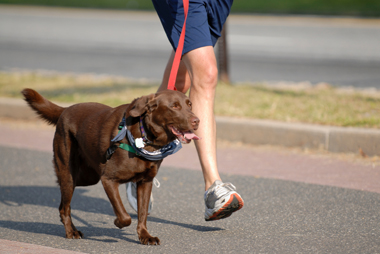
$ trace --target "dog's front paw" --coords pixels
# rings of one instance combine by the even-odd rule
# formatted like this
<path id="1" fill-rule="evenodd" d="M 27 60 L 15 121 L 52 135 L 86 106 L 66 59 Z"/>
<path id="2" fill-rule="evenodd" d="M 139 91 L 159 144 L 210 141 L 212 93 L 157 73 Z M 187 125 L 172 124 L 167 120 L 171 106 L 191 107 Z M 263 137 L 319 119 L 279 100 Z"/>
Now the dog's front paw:
<path id="1" fill-rule="evenodd" d="M 82 239 L 83 237 L 83 233 L 80 231 L 76 230 L 74 231 L 74 230 L 68 233 L 66 233 L 66 238 L 71 239 Z"/>
<path id="2" fill-rule="evenodd" d="M 116 226 L 121 229 L 122 228 L 130 225 L 132 221 L 130 217 L 123 220 L 119 220 L 117 217 L 114 221 L 115 226 Z"/>
<path id="3" fill-rule="evenodd" d="M 148 245 L 160 245 L 160 241 L 158 237 L 153 237 L 149 235 L 148 237 L 139 237 L 139 239 L 141 243 L 141 244 Z"/>
<path id="4" fill-rule="evenodd" d="M 138 233 L 139 239 L 141 243 L 141 244 L 148 245 L 160 245 L 160 241 L 158 237 L 152 237 L 145 228 L 145 229 L 136 230 L 138 231 Z"/>

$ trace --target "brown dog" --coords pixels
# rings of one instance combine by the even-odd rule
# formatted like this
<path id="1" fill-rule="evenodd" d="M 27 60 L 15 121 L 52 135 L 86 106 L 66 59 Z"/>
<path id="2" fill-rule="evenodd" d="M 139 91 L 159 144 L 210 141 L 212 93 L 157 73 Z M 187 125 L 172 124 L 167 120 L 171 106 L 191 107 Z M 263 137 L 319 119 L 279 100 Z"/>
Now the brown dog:
<path id="1" fill-rule="evenodd" d="M 135 99 L 131 104 L 125 104 L 115 108 L 97 103 L 81 103 L 65 108 L 56 105 L 46 99 L 32 89 L 24 89 L 22 92 L 28 104 L 48 123 L 56 125 L 56 130 L 53 143 L 53 161 L 61 192 L 61 202 L 59 208 L 61 220 L 64 225 L 67 238 L 82 238 L 83 234 L 75 228 L 71 220 L 70 205 L 74 190 L 76 186 L 87 186 L 96 184 L 101 180 L 106 193 L 113 207 L 116 217 L 114 223 L 119 229 L 131 225 L 131 218 L 123 206 L 118 189 L 120 184 L 132 181 L 137 183 L 138 218 L 137 233 L 141 244 L 160 244 L 160 239 L 149 234 L 146 226 L 150 194 L 152 189 L 152 181 L 158 172 L 162 159 L 155 160 L 147 159 L 136 153 L 117 148 L 122 142 L 130 147 L 131 143 L 122 132 L 118 141 L 110 142 L 117 135 L 120 128 L 128 129 L 134 138 L 144 137 L 148 141 L 144 149 L 149 153 L 160 149 L 179 138 L 184 144 L 199 138 L 192 132 L 198 128 L 199 120 L 192 112 L 191 103 L 187 96 L 179 92 L 169 90 Z M 119 123 L 123 120 L 124 125 L 119 127 Z"/>

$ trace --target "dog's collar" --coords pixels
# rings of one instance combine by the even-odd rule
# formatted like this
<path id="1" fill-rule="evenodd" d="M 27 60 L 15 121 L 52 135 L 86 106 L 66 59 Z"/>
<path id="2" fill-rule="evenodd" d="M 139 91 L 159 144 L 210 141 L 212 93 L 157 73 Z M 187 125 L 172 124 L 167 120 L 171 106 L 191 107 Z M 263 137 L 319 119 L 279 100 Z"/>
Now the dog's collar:
<path id="1" fill-rule="evenodd" d="M 143 157 L 148 160 L 155 161 L 161 160 L 168 156 L 177 152 L 182 148 L 181 142 L 177 139 L 170 143 L 155 151 L 151 152 L 148 151 L 143 148 L 140 143 L 142 139 L 141 138 L 135 139 L 130 131 L 128 130 L 125 117 L 123 117 L 122 121 L 119 125 L 119 133 L 110 142 L 118 142 L 120 143 L 119 146 L 115 145 L 112 145 L 107 149 L 106 158 L 108 161 L 112 155 L 118 147 L 133 153 L 139 156 Z M 127 137 L 129 144 L 121 143 L 120 141 L 125 138 L 123 137 Z M 141 125 L 142 127 L 142 122 Z"/>
<path id="2" fill-rule="evenodd" d="M 152 152 L 150 152 L 142 148 L 138 147 L 137 147 L 136 143 L 138 143 L 136 141 L 129 130 L 127 130 L 126 134 L 128 140 L 130 144 L 134 149 L 137 153 L 136 154 L 145 158 L 152 161 L 156 161 L 161 160 L 170 155 L 175 153 L 181 149 L 182 147 L 181 142 L 177 139 L 164 146 L 159 149 Z"/>
<path id="3" fill-rule="evenodd" d="M 141 115 L 140 118 L 139 125 L 142 137 L 141 138 L 137 138 L 134 141 L 137 147 L 142 148 L 147 144 L 154 144 L 147 138 L 146 133 L 143 124 L 143 118 Z M 127 129 L 126 120 L 124 116 L 122 119 L 122 120 L 119 125 L 118 130 L 119 128 L 119 133 L 110 141 L 114 142 L 117 142 L 122 140 L 126 135 L 129 130 Z"/>
<path id="4" fill-rule="evenodd" d="M 148 139 L 144 128 L 143 122 L 143 118 L 144 117 L 140 116 L 140 122 L 139 120 L 140 129 L 142 137 L 142 140 L 144 144 L 153 144 L 153 142 L 152 142 Z"/>

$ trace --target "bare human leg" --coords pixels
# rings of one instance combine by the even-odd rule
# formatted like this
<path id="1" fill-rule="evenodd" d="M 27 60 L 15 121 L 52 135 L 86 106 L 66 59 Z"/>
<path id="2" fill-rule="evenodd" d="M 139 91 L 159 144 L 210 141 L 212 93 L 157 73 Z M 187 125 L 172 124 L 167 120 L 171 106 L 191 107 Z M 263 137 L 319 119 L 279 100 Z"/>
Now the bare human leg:
<path id="1" fill-rule="evenodd" d="M 216 180 L 220 180 L 216 158 L 216 127 L 214 113 L 214 101 L 218 75 L 216 59 L 212 45 L 191 50 L 183 56 L 179 69 L 176 82 L 176 88 L 180 91 L 186 93 L 190 86 L 190 99 L 193 104 L 193 112 L 202 120 L 196 134 L 203 139 L 195 142 L 203 173 L 206 191 Z M 173 51 L 166 67 L 162 83 L 158 91 L 166 89 L 174 56 L 174 51 Z"/>

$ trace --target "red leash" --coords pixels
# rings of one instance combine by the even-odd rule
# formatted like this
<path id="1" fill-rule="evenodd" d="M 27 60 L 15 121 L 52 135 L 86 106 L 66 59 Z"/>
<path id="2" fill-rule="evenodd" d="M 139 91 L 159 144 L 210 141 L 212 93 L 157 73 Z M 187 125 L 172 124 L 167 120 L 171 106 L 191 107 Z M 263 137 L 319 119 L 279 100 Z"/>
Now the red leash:
<path id="1" fill-rule="evenodd" d="M 182 54 L 184 45 L 185 33 L 186 27 L 186 23 L 189 5 L 189 0 L 183 0 L 184 11 L 185 19 L 184 17 L 184 22 L 180 36 L 179 42 L 178 45 L 173 62 L 172 67 L 169 78 L 168 87 L 166 87 L 170 90 L 177 90 L 175 86 L 176 79 Z"/>

